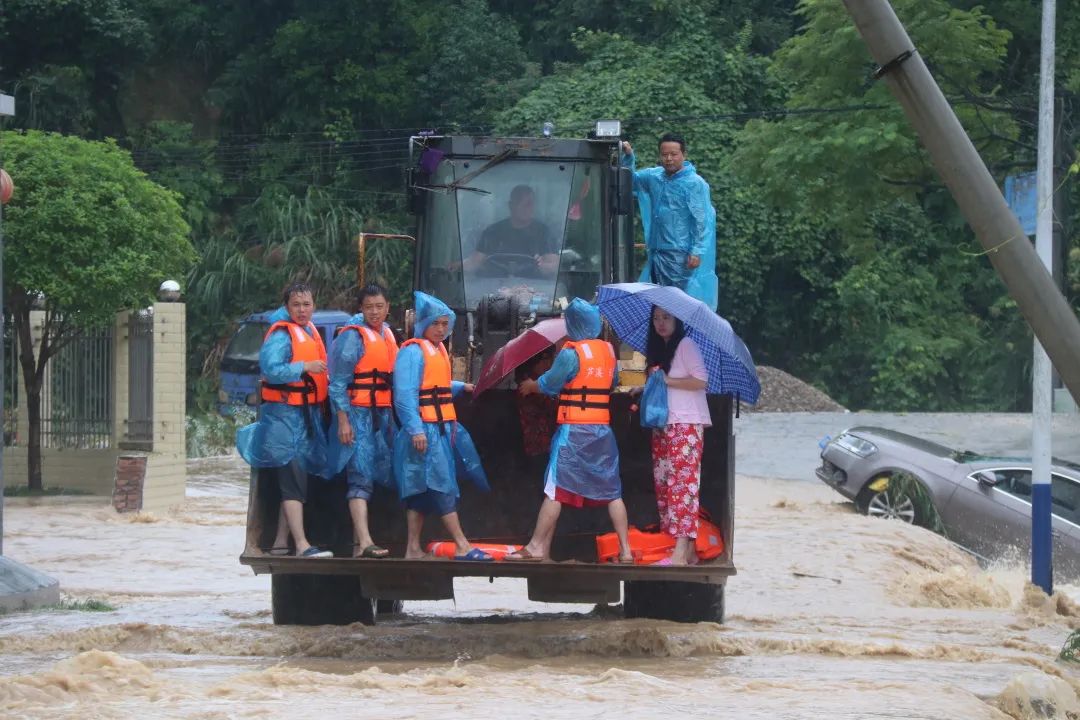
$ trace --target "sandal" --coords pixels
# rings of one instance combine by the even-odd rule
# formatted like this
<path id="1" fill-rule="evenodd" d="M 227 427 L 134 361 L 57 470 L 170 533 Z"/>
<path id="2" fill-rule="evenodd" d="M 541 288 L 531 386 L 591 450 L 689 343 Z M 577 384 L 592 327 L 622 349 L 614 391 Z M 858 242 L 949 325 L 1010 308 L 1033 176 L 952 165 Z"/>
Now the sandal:
<path id="1" fill-rule="evenodd" d="M 353 555 L 357 557 L 369 559 L 379 559 L 388 557 L 391 551 L 375 544 L 371 544 L 363 548 L 359 555 Z"/>
<path id="2" fill-rule="evenodd" d="M 274 547 L 268 548 L 263 550 L 264 554 L 281 557 L 282 556 L 289 556 L 291 551 L 289 547 L 286 546 L 282 547 Z"/>
<path id="3" fill-rule="evenodd" d="M 492 561 L 495 559 L 490 555 L 477 547 L 470 550 L 470 551 L 463 555 L 454 556 L 455 561 L 472 561 L 487 562 Z"/>
<path id="4" fill-rule="evenodd" d="M 532 554 L 527 548 L 523 547 L 520 549 L 504 556 L 503 561 L 520 562 L 542 562 L 546 559 L 542 556 Z"/>
<path id="5" fill-rule="evenodd" d="M 625 557 L 620 556 L 613 560 L 614 564 L 625 565 L 631 565 L 635 564 L 635 560 L 633 556 Z"/>

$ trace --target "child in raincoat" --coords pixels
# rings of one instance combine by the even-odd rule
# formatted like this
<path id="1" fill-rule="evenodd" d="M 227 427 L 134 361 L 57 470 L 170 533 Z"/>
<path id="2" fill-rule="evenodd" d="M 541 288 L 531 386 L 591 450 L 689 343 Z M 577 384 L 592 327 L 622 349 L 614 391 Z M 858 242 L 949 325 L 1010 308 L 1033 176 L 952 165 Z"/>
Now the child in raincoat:
<path id="1" fill-rule="evenodd" d="M 331 557 L 333 552 L 314 547 L 308 542 L 303 523 L 303 506 L 307 499 L 308 473 L 322 473 L 326 460 L 326 445 L 322 413 L 327 393 L 327 372 L 326 353 L 320 334 L 310 321 L 315 309 L 311 288 L 303 283 L 293 283 L 286 288 L 283 295 L 284 306 L 271 316 L 272 324 L 264 339 L 259 358 L 262 380 L 260 392 L 261 404 L 258 421 L 238 430 L 236 444 L 240 456 L 253 467 L 272 468 L 280 488 L 282 500 L 276 537 L 269 553 L 287 554 L 288 535 L 292 536 L 296 556 L 308 558 Z"/>
<path id="2" fill-rule="evenodd" d="M 393 333 L 385 322 L 389 309 L 386 289 L 371 283 L 359 291 L 359 310 L 341 330 L 331 347 L 329 397 L 334 412 L 329 435 L 328 478 L 347 468 L 347 500 L 354 531 L 354 557 L 381 558 L 389 556 L 388 550 L 375 544 L 369 531 L 368 504 L 376 484 L 392 489 L 391 451 L 394 433 L 391 393 L 392 372 L 398 349 Z"/>
<path id="3" fill-rule="evenodd" d="M 456 560 L 491 561 L 490 555 L 472 546 L 462 531 L 457 511 L 459 491 L 456 475 L 459 464 L 474 484 L 486 491 L 487 481 L 471 438 L 457 420 L 452 398 L 464 390 L 472 393 L 472 385 L 451 380 L 451 364 L 443 342 L 451 333 L 455 315 L 443 302 L 418 290 L 415 295 L 415 319 L 414 338 L 403 343 L 396 360 L 393 377 L 393 402 L 401 427 L 394 440 L 393 472 L 407 515 L 407 535 L 406 558 L 424 558 L 420 537 L 425 515 L 439 515 L 456 546 Z"/>
<path id="4" fill-rule="evenodd" d="M 620 546 L 619 563 L 633 563 L 629 544 L 627 512 L 622 497 L 618 449 L 610 424 L 610 393 L 618 381 L 615 352 L 610 343 L 598 339 L 601 331 L 601 320 L 598 308 L 576 297 L 564 313 L 569 340 L 558 354 L 552 367 L 537 380 L 526 380 L 519 385 L 519 393 L 526 395 L 539 391 L 559 399 L 558 428 L 552 440 L 549 461 L 545 475 L 545 494 L 532 538 L 524 548 L 505 557 L 510 561 L 540 561 L 548 558 L 556 524 L 563 504 L 574 507 L 607 506 Z"/>

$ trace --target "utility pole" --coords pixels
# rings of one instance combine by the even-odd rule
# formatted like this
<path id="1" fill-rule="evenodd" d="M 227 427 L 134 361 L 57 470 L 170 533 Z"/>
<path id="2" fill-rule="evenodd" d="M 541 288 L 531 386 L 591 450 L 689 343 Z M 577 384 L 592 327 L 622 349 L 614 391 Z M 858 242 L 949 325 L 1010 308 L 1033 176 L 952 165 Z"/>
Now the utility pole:
<path id="1" fill-rule="evenodd" d="M 1039 339 L 1035 338 L 1033 347 L 1032 396 L 1032 532 L 1031 581 L 1049 595 L 1052 591 L 1053 577 L 1052 553 L 1051 474 L 1052 372 L 1050 360 Z M 1056 0 L 1043 0 L 1042 15 L 1037 169 L 1036 248 L 1038 256 L 1048 270 L 1053 271 L 1053 225 L 1055 112 L 1054 101 Z"/>
<path id="2" fill-rule="evenodd" d="M 930 155 L 934 165 L 1024 317 L 1045 349 L 1073 398 L 1080 402 L 1080 323 L 1031 245 L 996 184 L 887 0 L 843 0 L 873 58 L 881 66 L 875 76 L 884 79 L 904 110 Z"/>

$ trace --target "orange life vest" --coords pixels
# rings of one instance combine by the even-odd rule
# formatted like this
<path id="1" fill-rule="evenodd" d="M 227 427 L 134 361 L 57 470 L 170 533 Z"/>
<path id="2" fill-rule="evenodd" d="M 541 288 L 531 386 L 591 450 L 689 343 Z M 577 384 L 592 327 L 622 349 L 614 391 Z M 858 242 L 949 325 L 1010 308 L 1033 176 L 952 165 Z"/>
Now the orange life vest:
<path id="1" fill-rule="evenodd" d="M 326 372 L 312 374 L 305 371 L 298 382 L 278 384 L 272 384 L 263 379 L 261 385 L 261 401 L 266 402 L 273 402 L 299 406 L 320 404 L 327 399 L 328 377 Z M 264 337 L 264 343 L 276 330 L 283 329 L 288 333 L 291 344 L 291 362 L 327 361 L 327 355 L 321 336 L 313 324 L 309 323 L 307 327 L 310 335 L 299 325 L 290 321 L 278 321 L 271 326 Z"/>
<path id="2" fill-rule="evenodd" d="M 610 424 L 610 397 L 616 362 L 614 350 L 610 343 L 597 339 L 580 341 L 567 341 L 563 347 L 573 349 L 577 355 L 579 367 L 574 379 L 560 391 L 557 421 L 561 424 Z"/>
<path id="3" fill-rule="evenodd" d="M 357 330 L 364 347 L 364 353 L 355 366 L 352 383 L 348 385 L 351 405 L 363 407 L 391 407 L 392 370 L 398 351 L 397 344 L 390 329 L 384 323 L 381 335 L 365 325 L 346 325 L 340 331 Z"/>
<path id="4" fill-rule="evenodd" d="M 442 422 L 456 420 L 456 411 L 453 403 L 451 383 L 451 364 L 445 347 L 441 342 L 437 346 L 424 338 L 412 338 L 403 343 L 402 348 L 415 344 L 420 347 L 424 355 L 423 374 L 419 391 L 419 410 L 422 421 L 428 423 L 439 423 L 442 430 Z"/>
<path id="5" fill-rule="evenodd" d="M 649 528 L 644 531 L 632 526 L 628 529 L 628 539 L 635 565 L 650 565 L 670 557 L 676 544 L 675 538 L 665 532 L 653 531 Z M 700 560 L 711 560 L 723 554 L 725 546 L 720 528 L 711 521 L 705 511 L 700 512 L 697 536 L 695 542 L 695 553 Z M 606 533 L 596 536 L 597 559 L 601 563 L 616 561 L 619 555 L 619 545 L 616 533 Z"/>
<path id="6" fill-rule="evenodd" d="M 635 564 L 652 564 L 667 557 L 671 556 L 676 544 L 675 538 L 666 533 L 642 531 L 635 527 L 631 526 L 628 531 L 628 540 Z M 596 540 L 597 558 L 599 563 L 614 562 L 619 556 L 620 549 L 617 534 L 613 532 L 597 535 Z"/>
<path id="7" fill-rule="evenodd" d="M 507 554 L 520 551 L 524 546 L 496 543 L 471 542 L 473 547 L 489 554 L 497 561 L 504 559 Z M 426 548 L 428 553 L 437 557 L 454 558 L 458 555 L 455 543 L 451 541 L 436 541 L 428 544 Z"/>

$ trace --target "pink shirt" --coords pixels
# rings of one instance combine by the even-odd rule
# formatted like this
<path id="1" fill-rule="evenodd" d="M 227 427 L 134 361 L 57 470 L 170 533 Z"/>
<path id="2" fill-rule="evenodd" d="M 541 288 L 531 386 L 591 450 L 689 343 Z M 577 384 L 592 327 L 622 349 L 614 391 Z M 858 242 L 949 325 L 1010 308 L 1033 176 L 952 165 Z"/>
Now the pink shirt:
<path id="1" fill-rule="evenodd" d="M 668 387 L 668 425 L 677 423 L 711 425 L 711 419 L 705 390 L 693 391 Z M 669 378 L 683 378 L 692 377 L 708 381 L 708 376 L 704 361 L 697 345 L 688 337 L 684 337 L 679 344 L 672 360 Z"/>

